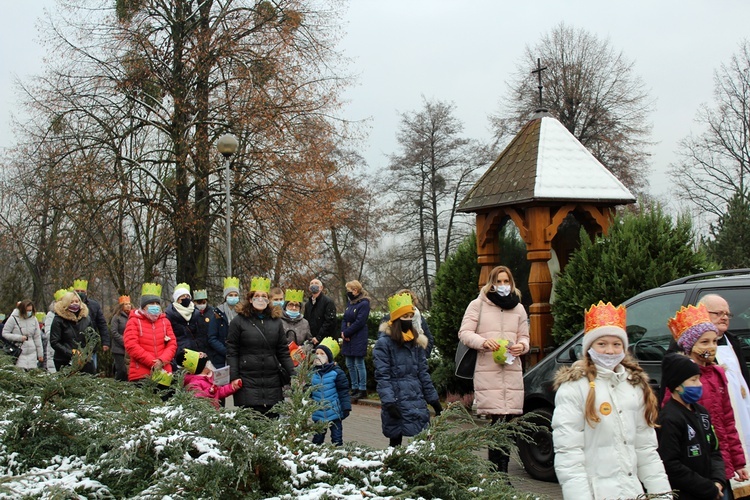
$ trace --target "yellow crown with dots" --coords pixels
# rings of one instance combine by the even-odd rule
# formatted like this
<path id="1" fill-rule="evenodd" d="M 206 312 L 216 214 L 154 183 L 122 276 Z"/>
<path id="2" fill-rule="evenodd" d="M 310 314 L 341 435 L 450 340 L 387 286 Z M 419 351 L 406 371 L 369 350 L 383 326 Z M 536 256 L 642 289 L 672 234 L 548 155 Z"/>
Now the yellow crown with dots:
<path id="1" fill-rule="evenodd" d="M 162 292 L 162 285 L 154 283 L 143 283 L 142 288 L 141 295 L 143 296 L 148 295 L 160 297 Z"/>
<path id="2" fill-rule="evenodd" d="M 239 278 L 235 277 L 225 277 L 223 283 L 223 288 L 235 288 L 239 289 L 240 285 L 240 281 Z"/>
<path id="3" fill-rule="evenodd" d="M 334 359 L 337 357 L 340 351 L 340 347 L 337 341 L 330 337 L 327 337 L 320 341 L 320 345 L 326 346 L 331 352 Z"/>
<path id="4" fill-rule="evenodd" d="M 35 315 L 37 321 L 41 323 L 45 321 L 46 317 L 46 314 L 43 312 L 37 312 Z"/>
<path id="5" fill-rule="evenodd" d="M 285 293 L 285 302 L 297 302 L 302 303 L 304 300 L 304 291 L 300 290 L 296 290 L 288 289 Z"/>
<path id="6" fill-rule="evenodd" d="M 391 322 L 406 314 L 414 313 L 414 308 L 411 295 L 406 293 L 399 294 L 388 297 L 388 304 L 390 315 L 390 320 Z"/>
<path id="7" fill-rule="evenodd" d="M 88 284 L 88 280 L 78 279 L 73 281 L 73 289 L 76 290 L 87 290 Z"/>
<path id="8" fill-rule="evenodd" d="M 269 293 L 271 286 L 271 282 L 269 278 L 254 276 L 251 281 L 250 291 L 253 292 L 259 291 Z"/>
<path id="9" fill-rule="evenodd" d="M 70 289 L 61 289 L 57 290 L 54 294 L 54 298 L 56 302 L 62 299 L 62 297 L 70 291 L 73 291 L 71 287 Z"/>

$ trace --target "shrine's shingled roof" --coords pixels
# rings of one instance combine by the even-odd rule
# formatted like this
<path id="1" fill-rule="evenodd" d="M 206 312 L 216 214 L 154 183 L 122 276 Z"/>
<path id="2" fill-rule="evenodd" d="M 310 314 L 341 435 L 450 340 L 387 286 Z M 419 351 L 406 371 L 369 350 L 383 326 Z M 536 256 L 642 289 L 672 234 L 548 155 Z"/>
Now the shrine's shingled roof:
<path id="1" fill-rule="evenodd" d="M 463 200 L 458 210 L 462 212 L 473 212 L 492 207 L 550 201 L 568 202 L 575 201 L 605 203 L 609 205 L 632 203 L 635 199 L 628 189 L 587 150 L 557 119 L 544 115 L 528 122 L 518 133 L 483 176 L 476 183 Z"/>

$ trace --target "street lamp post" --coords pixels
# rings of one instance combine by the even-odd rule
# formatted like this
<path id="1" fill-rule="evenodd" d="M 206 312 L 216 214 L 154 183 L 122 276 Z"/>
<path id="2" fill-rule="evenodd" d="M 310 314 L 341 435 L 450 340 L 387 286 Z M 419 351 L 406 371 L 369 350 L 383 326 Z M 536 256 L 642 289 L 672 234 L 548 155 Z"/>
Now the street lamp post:
<path id="1" fill-rule="evenodd" d="M 225 164 L 226 198 L 226 243 L 227 277 L 233 276 L 232 269 L 231 234 L 231 227 L 230 223 L 231 217 L 230 178 L 230 170 L 229 166 L 231 156 L 236 153 L 238 146 L 238 139 L 233 135 L 228 133 L 223 135 L 218 139 L 217 146 L 218 151 L 223 155 Z"/>

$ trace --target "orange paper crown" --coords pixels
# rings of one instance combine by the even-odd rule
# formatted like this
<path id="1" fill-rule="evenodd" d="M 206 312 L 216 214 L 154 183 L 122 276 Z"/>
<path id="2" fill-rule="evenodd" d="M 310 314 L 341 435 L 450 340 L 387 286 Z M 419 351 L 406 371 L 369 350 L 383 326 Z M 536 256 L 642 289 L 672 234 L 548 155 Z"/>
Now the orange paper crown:
<path id="1" fill-rule="evenodd" d="M 677 312 L 674 318 L 669 319 L 667 324 L 675 340 L 679 339 L 686 330 L 699 324 L 711 322 L 709 314 L 705 305 L 701 304 L 697 306 L 689 305 L 687 307 L 683 306 Z"/>
<path id="2" fill-rule="evenodd" d="M 584 333 L 587 333 L 597 328 L 605 326 L 614 326 L 625 330 L 626 326 L 626 308 L 622 305 L 615 307 L 611 302 L 605 303 L 600 300 L 598 304 L 592 305 L 589 309 L 585 311 L 584 325 Z"/>

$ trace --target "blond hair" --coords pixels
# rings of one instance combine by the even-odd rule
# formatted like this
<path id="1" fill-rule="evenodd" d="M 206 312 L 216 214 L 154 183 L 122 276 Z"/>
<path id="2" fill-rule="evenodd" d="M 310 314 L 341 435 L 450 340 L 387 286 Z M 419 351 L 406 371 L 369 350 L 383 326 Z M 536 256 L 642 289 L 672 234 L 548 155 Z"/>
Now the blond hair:
<path id="1" fill-rule="evenodd" d="M 506 266 L 497 266 L 491 270 L 488 279 L 487 283 L 482 287 L 481 291 L 486 295 L 494 290 L 496 278 L 501 272 L 505 272 L 508 276 L 510 283 L 512 292 L 518 295 L 519 299 L 522 298 L 520 290 L 517 289 L 513 275 L 510 269 Z"/>

